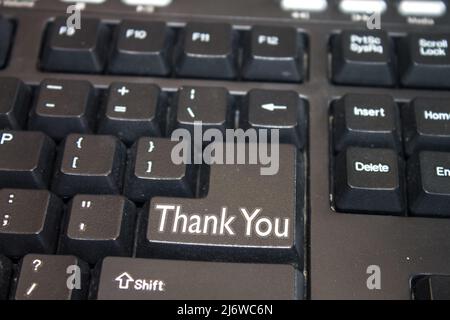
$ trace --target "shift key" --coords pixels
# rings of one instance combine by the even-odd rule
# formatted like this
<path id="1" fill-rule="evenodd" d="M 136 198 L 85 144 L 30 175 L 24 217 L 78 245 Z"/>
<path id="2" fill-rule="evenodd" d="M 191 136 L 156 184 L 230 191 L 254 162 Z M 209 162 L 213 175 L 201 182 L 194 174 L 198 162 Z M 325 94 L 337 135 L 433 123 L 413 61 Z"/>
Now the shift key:
<path id="1" fill-rule="evenodd" d="M 226 300 L 287 300 L 300 299 L 303 295 L 303 277 L 295 268 L 289 265 L 224 263 L 169 260 L 160 260 L 111 257 L 103 259 L 100 271 L 95 298 L 99 300 Z"/>

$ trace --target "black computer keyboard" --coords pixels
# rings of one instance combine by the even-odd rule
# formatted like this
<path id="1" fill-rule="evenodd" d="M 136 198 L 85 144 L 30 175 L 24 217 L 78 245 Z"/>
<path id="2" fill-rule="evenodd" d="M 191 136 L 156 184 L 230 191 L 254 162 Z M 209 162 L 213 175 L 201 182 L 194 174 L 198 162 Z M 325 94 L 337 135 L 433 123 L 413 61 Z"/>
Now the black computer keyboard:
<path id="1" fill-rule="evenodd" d="M 77 10 L 65 13 L 70 1 L 42 0 L 38 1 L 3 1 L 0 11 L 0 299 L 358 299 L 450 299 L 450 75 L 450 15 L 446 1 L 321 0 L 313 1 L 282 1 L 268 0 L 78 1 Z M 242 148 L 248 155 L 247 161 L 224 163 L 174 163 L 173 153 L 178 144 L 170 138 L 179 128 L 200 139 L 207 129 L 214 129 L 216 138 L 232 129 L 277 129 L 280 140 L 277 170 L 271 174 L 262 174 L 270 164 L 261 157 L 251 163 L 265 137 L 256 135 L 257 143 L 212 142 L 211 136 L 189 150 L 193 157 L 214 146 L 235 161 L 227 147 Z M 69 15 L 81 13 L 80 29 L 67 23 Z M 380 29 L 372 24 L 380 16 Z"/>

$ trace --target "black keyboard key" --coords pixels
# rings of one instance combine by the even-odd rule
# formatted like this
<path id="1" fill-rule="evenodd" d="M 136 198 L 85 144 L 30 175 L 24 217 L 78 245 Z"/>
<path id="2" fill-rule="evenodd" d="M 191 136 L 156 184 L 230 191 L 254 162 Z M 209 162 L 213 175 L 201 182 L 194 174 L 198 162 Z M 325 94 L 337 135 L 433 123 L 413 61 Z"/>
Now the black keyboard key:
<path id="1" fill-rule="evenodd" d="M 121 192 L 123 175 L 126 157 L 126 148 L 116 137 L 99 135 L 82 135 L 70 134 L 64 142 L 64 147 L 59 157 L 52 187 L 53 191 L 60 196 L 69 197 L 79 193 L 94 194 L 118 194 Z"/>
<path id="2" fill-rule="evenodd" d="M 423 151 L 413 156 L 408 162 L 408 185 L 410 213 L 414 216 L 431 216 L 450 217 L 448 206 L 450 199 L 450 153 L 440 152 Z"/>
<path id="3" fill-rule="evenodd" d="M 0 256 L 0 300 L 6 300 L 8 297 L 11 279 L 13 269 L 12 268 L 12 263 L 5 256 L 1 255 Z"/>
<path id="4" fill-rule="evenodd" d="M 341 151 L 350 146 L 390 148 L 401 150 L 401 135 L 399 111 L 398 106 L 391 96 L 385 95 L 347 94 L 333 104 L 333 114 L 334 118 L 333 129 L 334 147 L 336 151 Z"/>
<path id="5" fill-rule="evenodd" d="M 40 132 L 10 131 L 0 131 L 0 187 L 23 188 L 30 188 L 47 189 L 52 171 L 52 166 L 55 154 L 55 145 L 53 141 L 44 134 Z"/>
<path id="6" fill-rule="evenodd" d="M 87 298 L 87 294 L 89 285 L 89 269 L 87 264 L 79 259 L 73 256 L 43 255 L 29 254 L 22 259 L 19 272 L 13 299 L 18 300 L 79 300 Z"/>
<path id="7" fill-rule="evenodd" d="M 155 22 L 126 20 L 121 22 L 116 32 L 115 45 L 113 49 L 111 60 L 108 67 L 109 72 L 115 74 L 148 75 L 165 76 L 170 73 L 170 48 L 172 37 L 170 31 L 163 22 Z"/>
<path id="8" fill-rule="evenodd" d="M 4 189 L 0 191 L 0 252 L 6 255 L 14 257 L 20 257 L 30 252 L 39 253 L 54 253 L 56 249 L 57 238 L 63 209 L 63 202 L 46 190 Z"/>
<path id="9" fill-rule="evenodd" d="M 30 114 L 29 128 L 35 130 L 43 131 L 51 137 L 55 139 L 60 140 L 70 133 L 90 133 L 93 129 L 96 109 L 94 103 L 94 90 L 91 84 L 86 81 L 58 80 L 46 80 L 41 83 L 34 106 Z"/>
<path id="10" fill-rule="evenodd" d="M 194 174 L 193 165 L 175 164 L 172 158 L 172 152 L 177 143 L 168 139 L 154 138 L 140 138 L 133 147 L 130 152 L 125 181 L 124 194 L 133 201 L 143 202 L 147 201 L 153 196 L 193 196 Z"/>
<path id="11" fill-rule="evenodd" d="M 385 31 L 379 30 L 371 31 L 344 31 L 340 34 L 332 37 L 332 81 L 338 84 L 357 85 L 384 86 L 394 86 L 396 82 L 395 60 L 393 53 L 393 45 L 391 40 Z"/>
<path id="12" fill-rule="evenodd" d="M 58 17 L 51 23 L 47 34 L 47 38 L 44 44 L 41 64 L 43 69 L 47 71 L 68 72 L 97 73 L 103 71 L 108 50 L 108 43 L 109 39 L 108 32 L 108 28 L 97 19 L 91 18 L 81 18 L 81 29 L 76 29 L 73 27 L 67 26 L 66 17 Z"/>
<path id="13" fill-rule="evenodd" d="M 419 150 L 450 151 L 450 99 L 432 98 L 417 98 L 412 101 L 410 105 L 406 105 L 403 109 L 404 126 L 405 148 L 406 152 L 410 155 Z"/>
<path id="14" fill-rule="evenodd" d="M 227 24 L 215 23 L 188 23 L 182 33 L 177 52 L 177 61 L 176 72 L 178 76 L 205 78 L 232 79 L 236 77 L 236 43 L 234 33 L 231 26 Z"/>
<path id="15" fill-rule="evenodd" d="M 13 28 L 12 24 L 8 20 L 1 18 L 0 19 L 0 40 L 1 38 L 0 45 L 0 69 L 5 67 L 7 60 L 10 48 L 12 42 L 13 32 Z"/>
<path id="16" fill-rule="evenodd" d="M 96 298 L 100 300 L 183 300 L 187 299 L 202 300 L 291 300 L 303 298 L 303 275 L 291 265 L 264 264 L 222 263 L 185 261 L 123 258 L 115 258 L 111 257 L 105 259 L 102 264 L 97 289 Z"/>
<path id="17" fill-rule="evenodd" d="M 298 34 L 296 28 L 286 27 L 277 27 L 257 26 L 252 28 L 248 37 L 244 51 L 244 62 L 242 74 L 245 79 L 252 80 L 292 81 L 298 82 L 302 82 L 304 77 L 304 70 L 303 63 L 305 42 L 302 36 Z"/>
<path id="18" fill-rule="evenodd" d="M 131 256 L 134 238 L 135 212 L 136 209 L 134 204 L 121 196 L 101 195 L 76 195 L 69 204 L 68 215 L 58 252 L 64 254 L 72 254 L 91 264 L 94 264 L 106 256 Z"/>
<path id="19" fill-rule="evenodd" d="M 246 129 L 251 128 L 268 130 L 268 143 L 273 139 L 270 129 L 275 129 L 279 130 L 279 137 L 281 142 L 286 143 L 294 144 L 299 148 L 303 148 L 305 141 L 305 135 L 307 118 L 306 117 L 306 109 L 304 101 L 300 99 L 299 95 L 293 91 L 283 91 L 252 89 L 247 96 L 244 105 L 244 109 L 241 116 L 241 127 Z"/>
<path id="20" fill-rule="evenodd" d="M 176 111 L 175 128 L 184 128 L 193 133 L 195 125 L 200 125 L 200 121 L 204 130 L 211 128 L 215 128 L 225 132 L 225 128 L 232 127 L 233 115 L 231 108 L 231 99 L 227 90 L 223 88 L 205 87 L 184 87 L 179 90 L 176 99 Z"/>
<path id="21" fill-rule="evenodd" d="M 450 300 L 450 276 L 440 275 L 429 275 L 418 278 L 416 281 L 413 288 L 413 300 Z"/>
<path id="22" fill-rule="evenodd" d="M 371 213 L 388 213 L 394 215 L 398 215 L 403 214 L 405 208 L 404 199 L 404 183 L 403 170 L 404 166 L 403 161 L 399 157 L 396 151 L 390 149 L 364 148 L 351 147 L 339 154 L 336 159 L 334 174 L 334 199 L 337 209 L 344 212 Z"/>
<path id="23" fill-rule="evenodd" d="M 160 90 L 157 86 L 149 84 L 113 83 L 109 89 L 106 105 L 105 113 L 99 125 L 98 132 L 102 134 L 110 134 L 115 135 L 128 144 L 132 143 L 140 137 L 148 135 L 157 136 L 161 135 L 162 131 L 162 110 L 160 100 Z"/>
<path id="24" fill-rule="evenodd" d="M 30 96 L 30 90 L 21 80 L 14 78 L 0 78 L 0 129 L 10 129 L 17 130 L 22 128 L 26 122 Z"/>
<path id="25" fill-rule="evenodd" d="M 303 180 L 297 177 L 296 149 L 290 145 L 279 145 L 279 152 L 283 155 L 279 160 L 278 172 L 258 164 L 237 164 L 211 165 L 207 196 L 201 199 L 191 199 L 160 197 L 153 197 L 142 216 L 137 247 L 137 257 L 148 257 L 249 262 L 293 262 L 301 264 L 303 260 L 303 249 L 302 245 L 303 231 L 302 212 L 296 213 L 296 208 L 302 208 L 296 197 L 297 187 L 301 188 Z M 235 144 L 233 149 L 244 148 L 247 156 L 254 145 L 239 146 Z M 216 148 L 223 148 L 226 155 L 226 146 L 216 145 Z M 284 186 L 281 188 L 270 188 L 266 186 Z"/>
<path id="26" fill-rule="evenodd" d="M 400 58 L 399 65 L 401 76 L 401 81 L 402 85 L 409 87 L 440 88 L 450 88 L 450 51 L 449 47 L 450 39 L 450 34 L 418 34 L 414 33 L 400 40 L 399 51 Z"/>

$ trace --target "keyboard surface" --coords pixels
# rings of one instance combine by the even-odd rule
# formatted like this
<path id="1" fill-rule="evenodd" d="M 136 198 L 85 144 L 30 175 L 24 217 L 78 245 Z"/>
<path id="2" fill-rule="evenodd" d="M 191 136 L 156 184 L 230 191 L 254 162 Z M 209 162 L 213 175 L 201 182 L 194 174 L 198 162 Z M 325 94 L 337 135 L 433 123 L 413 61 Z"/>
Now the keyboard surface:
<path id="1" fill-rule="evenodd" d="M 428 1 L 422 8 L 412 1 L 364 1 L 364 10 L 350 0 L 301 1 L 249 0 L 244 1 L 174 0 L 166 6 L 130 5 L 118 0 L 81 5 L 81 30 L 67 25 L 67 1 L 5 1 L 0 11 L 0 299 L 421 299 L 450 299 L 450 213 L 447 208 L 450 200 L 450 12 L 445 1 Z M 231 129 L 279 129 L 279 168 L 274 175 L 262 175 L 268 164 L 173 163 L 171 134 L 179 128 L 195 135 L 200 125 L 220 135 Z M 80 289 L 66 285 L 68 267 L 80 273 Z M 381 12 L 381 30 L 368 29 L 367 22 L 375 9 Z M 226 154 L 238 144 L 216 143 L 214 147 Z M 258 145 L 250 143 L 241 146 L 250 156 Z M 199 150 L 212 147 L 205 142 Z"/>

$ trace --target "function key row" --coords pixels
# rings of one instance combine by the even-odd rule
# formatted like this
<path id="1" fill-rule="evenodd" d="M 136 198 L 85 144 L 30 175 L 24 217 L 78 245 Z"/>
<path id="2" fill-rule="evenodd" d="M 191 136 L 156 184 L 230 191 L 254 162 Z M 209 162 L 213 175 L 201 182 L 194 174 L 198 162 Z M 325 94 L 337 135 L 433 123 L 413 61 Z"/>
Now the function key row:
<path id="1" fill-rule="evenodd" d="M 230 24 L 218 23 L 189 23 L 182 29 L 169 28 L 164 22 L 126 20 L 115 26 L 108 25 L 98 19 L 86 18 L 81 20 L 81 30 L 66 26 L 66 18 L 60 17 L 50 23 L 42 49 L 41 68 L 46 71 L 85 73 L 101 73 L 143 76 L 169 76 L 222 79 L 236 79 L 270 81 L 303 82 L 305 73 L 304 58 L 305 54 L 306 36 L 289 27 L 275 27 L 255 26 L 249 31 L 235 31 Z"/>
<path id="2" fill-rule="evenodd" d="M 450 33 L 414 33 L 395 39 L 389 36 L 387 32 L 380 30 L 369 31 L 365 30 L 347 30 L 333 36 L 331 40 L 332 62 L 332 81 L 337 84 L 344 85 L 384 86 L 391 87 L 398 85 L 405 87 L 424 88 L 450 88 Z"/>
<path id="3" fill-rule="evenodd" d="M 182 128 L 192 131 L 200 120 L 204 129 L 215 128 L 220 130 L 233 129 L 237 126 L 241 128 L 269 129 L 278 128 L 282 142 L 291 143 L 302 149 L 305 142 L 306 114 L 306 102 L 294 91 L 250 90 L 245 97 L 230 95 L 226 89 L 218 87 L 183 87 L 176 93 L 169 94 L 160 90 L 156 85 L 132 83 L 114 83 L 105 91 L 95 89 L 89 82 L 80 80 L 44 80 L 32 96 L 31 89 L 20 80 L 13 78 L 0 78 L 0 129 L 9 129 L 18 130 L 25 129 L 43 132 L 56 141 L 60 141 L 71 133 L 96 133 L 116 136 L 128 146 L 143 136 L 169 136 L 174 129 Z M 239 121 L 234 120 L 239 110 Z"/>
<path id="4" fill-rule="evenodd" d="M 334 203 L 338 211 L 347 212 L 400 215 L 449 217 L 446 205 L 450 199 L 450 152 L 449 143 L 450 99 L 417 98 L 400 108 L 391 96 L 385 95 L 372 95 L 350 94 L 333 103 L 332 107 L 333 123 L 333 148 L 336 154 L 334 158 Z M 409 202 L 406 207 L 406 194 Z"/>

